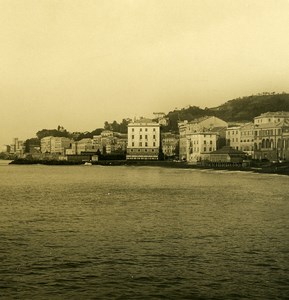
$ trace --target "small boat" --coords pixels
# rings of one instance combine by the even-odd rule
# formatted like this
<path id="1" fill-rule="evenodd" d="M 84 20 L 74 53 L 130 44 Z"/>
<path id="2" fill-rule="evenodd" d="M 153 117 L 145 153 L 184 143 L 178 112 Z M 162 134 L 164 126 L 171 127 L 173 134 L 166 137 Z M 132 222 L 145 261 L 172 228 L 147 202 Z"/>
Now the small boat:
<path id="1" fill-rule="evenodd" d="M 93 164 L 90 162 L 86 162 L 85 161 L 84 166 L 91 166 Z"/>

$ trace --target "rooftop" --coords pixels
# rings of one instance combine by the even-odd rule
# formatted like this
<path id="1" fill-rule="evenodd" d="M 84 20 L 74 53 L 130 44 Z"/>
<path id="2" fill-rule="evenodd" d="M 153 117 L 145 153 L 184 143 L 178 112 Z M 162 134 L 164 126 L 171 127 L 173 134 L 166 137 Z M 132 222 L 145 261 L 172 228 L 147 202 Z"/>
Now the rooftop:
<path id="1" fill-rule="evenodd" d="M 280 117 L 289 117 L 289 112 L 287 111 L 278 111 L 276 112 L 269 112 L 263 113 L 260 115 L 254 118 L 272 117 L 275 117 L 273 116 Z"/>
<path id="2" fill-rule="evenodd" d="M 225 146 L 222 148 L 217 150 L 210 153 L 211 154 L 220 154 L 237 155 L 245 155 L 247 154 L 242 151 L 237 150 L 229 146 Z"/>

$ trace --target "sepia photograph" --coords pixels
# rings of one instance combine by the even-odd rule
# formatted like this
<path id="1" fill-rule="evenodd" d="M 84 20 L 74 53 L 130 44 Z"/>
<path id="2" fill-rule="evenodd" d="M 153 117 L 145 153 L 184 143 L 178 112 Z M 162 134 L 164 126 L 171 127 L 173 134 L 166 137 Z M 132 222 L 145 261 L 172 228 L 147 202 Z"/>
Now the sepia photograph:
<path id="1" fill-rule="evenodd" d="M 92 299 L 145 300 L 169 299 L 224 300 L 284 300 L 289 298 L 289 0 L 0 0 L 0 300 L 88 300 Z"/>

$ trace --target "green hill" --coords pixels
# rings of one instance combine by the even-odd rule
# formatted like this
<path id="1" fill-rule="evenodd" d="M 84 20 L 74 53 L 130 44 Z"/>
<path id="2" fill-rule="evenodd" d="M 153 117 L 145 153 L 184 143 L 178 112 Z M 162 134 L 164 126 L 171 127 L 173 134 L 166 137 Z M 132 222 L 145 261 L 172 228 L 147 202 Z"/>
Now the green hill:
<path id="1" fill-rule="evenodd" d="M 164 129 L 165 132 L 170 130 L 177 131 L 178 127 L 177 125 L 178 121 L 186 120 L 190 121 L 197 118 L 205 116 L 211 116 L 213 115 L 222 119 L 228 122 L 239 122 L 252 121 L 254 117 L 266 112 L 271 111 L 289 111 L 289 94 L 285 93 L 280 94 L 270 93 L 261 93 L 263 94 L 254 95 L 231 100 L 228 101 L 218 107 L 201 109 L 201 108 L 195 106 L 191 106 L 180 110 L 175 110 L 168 113 L 167 116 L 169 123 Z"/>

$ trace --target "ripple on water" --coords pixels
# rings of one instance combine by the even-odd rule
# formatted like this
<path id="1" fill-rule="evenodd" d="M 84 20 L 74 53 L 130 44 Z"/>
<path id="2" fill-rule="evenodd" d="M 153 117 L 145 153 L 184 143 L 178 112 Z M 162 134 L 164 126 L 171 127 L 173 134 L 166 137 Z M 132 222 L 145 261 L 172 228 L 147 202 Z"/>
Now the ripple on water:
<path id="1" fill-rule="evenodd" d="M 1 180 L 0 225 L 0 293 L 3 299 L 195 299 L 287 299 L 289 291 L 288 197 L 287 177 L 244 173 L 178 170 L 155 168 L 130 168 L 126 167 L 98 168 L 26 166 L 14 167 L 7 173 L 4 166 L 0 168 Z"/>

